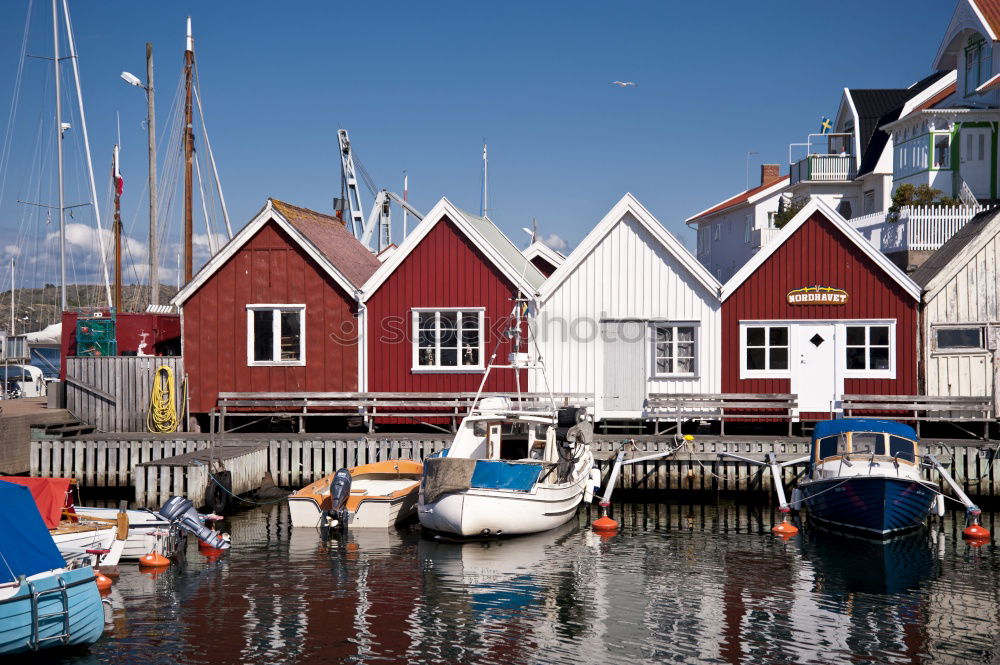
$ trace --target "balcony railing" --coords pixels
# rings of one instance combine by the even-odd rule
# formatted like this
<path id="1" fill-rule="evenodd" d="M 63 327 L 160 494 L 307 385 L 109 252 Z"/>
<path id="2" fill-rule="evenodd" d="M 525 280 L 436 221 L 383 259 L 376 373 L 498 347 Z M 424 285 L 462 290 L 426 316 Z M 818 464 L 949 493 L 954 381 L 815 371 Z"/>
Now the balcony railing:
<path id="1" fill-rule="evenodd" d="M 903 251 L 932 251 L 938 249 L 983 208 L 978 206 L 956 206 L 952 207 L 932 206 L 903 207 L 896 219 L 884 212 L 876 213 L 851 219 L 849 223 L 864 236 L 874 246 L 884 253 Z"/>
<path id="2" fill-rule="evenodd" d="M 842 155 L 810 155 L 792 165 L 790 170 L 791 176 L 791 184 L 804 181 L 838 182 L 853 180 L 856 174 L 855 161 L 853 156 L 849 154 Z"/>
<path id="3" fill-rule="evenodd" d="M 778 228 L 759 228 L 753 230 L 751 238 L 752 242 L 752 246 L 755 251 L 764 247 L 770 243 L 782 230 Z"/>

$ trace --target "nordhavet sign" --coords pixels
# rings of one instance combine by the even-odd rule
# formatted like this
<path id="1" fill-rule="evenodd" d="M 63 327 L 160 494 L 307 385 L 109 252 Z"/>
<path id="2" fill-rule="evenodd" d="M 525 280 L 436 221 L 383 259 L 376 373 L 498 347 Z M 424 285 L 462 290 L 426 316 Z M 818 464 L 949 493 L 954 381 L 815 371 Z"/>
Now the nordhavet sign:
<path id="1" fill-rule="evenodd" d="M 823 286 L 812 286 L 796 289 L 788 292 L 786 297 L 789 305 L 845 305 L 848 301 L 848 294 L 846 290 Z"/>

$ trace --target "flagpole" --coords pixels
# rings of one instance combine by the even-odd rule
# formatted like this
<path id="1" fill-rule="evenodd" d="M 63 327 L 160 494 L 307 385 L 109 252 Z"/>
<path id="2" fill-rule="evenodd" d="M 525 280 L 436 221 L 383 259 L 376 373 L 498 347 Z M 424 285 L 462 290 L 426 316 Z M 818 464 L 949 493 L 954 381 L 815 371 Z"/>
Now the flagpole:
<path id="1" fill-rule="evenodd" d="M 115 270 L 114 308 L 116 315 L 122 311 L 122 263 L 121 240 L 121 223 L 120 202 L 122 190 L 119 163 L 119 145 L 114 145 L 113 162 L 114 211 Z"/>

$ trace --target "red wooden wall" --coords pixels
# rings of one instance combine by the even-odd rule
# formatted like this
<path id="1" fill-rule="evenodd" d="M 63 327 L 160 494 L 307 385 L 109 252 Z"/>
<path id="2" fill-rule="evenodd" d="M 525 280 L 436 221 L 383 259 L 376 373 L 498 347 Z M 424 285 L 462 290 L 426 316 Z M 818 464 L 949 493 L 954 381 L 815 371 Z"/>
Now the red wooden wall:
<path id="1" fill-rule="evenodd" d="M 741 285 L 722 305 L 722 391 L 730 392 L 786 393 L 790 391 L 790 379 L 740 379 L 740 353 L 739 324 L 740 320 L 849 319 L 896 319 L 896 379 L 870 379 L 844 378 L 845 394 L 917 394 L 917 302 L 818 211 L 805 223 Z M 818 305 L 789 305 L 785 297 L 790 290 L 814 285 L 846 289 L 849 295 L 848 303 L 842 306 Z"/>
<path id="2" fill-rule="evenodd" d="M 295 243 L 274 222 L 269 222 L 205 283 L 183 306 L 183 333 L 185 369 L 190 378 L 191 412 L 204 414 L 214 406 L 219 392 L 253 391 L 280 392 L 309 391 L 357 391 L 357 325 L 355 298 L 345 292 Z M 247 366 L 247 304 L 305 304 L 306 366 Z"/>
<path id="3" fill-rule="evenodd" d="M 412 372 L 412 336 L 411 309 L 417 307 L 459 308 L 464 307 L 485 307 L 484 366 L 495 348 L 503 321 L 510 313 L 517 290 L 450 220 L 445 218 L 437 223 L 370 298 L 367 303 L 368 329 L 368 390 L 396 392 L 475 392 L 482 378 L 482 373 L 469 371 L 417 373 Z M 516 383 L 513 371 L 500 369 L 491 373 L 486 389 L 492 391 L 515 391 Z M 503 343 L 497 360 L 504 363 L 511 349 L 509 343 Z M 527 387 L 527 373 L 521 371 L 522 391 Z"/>
<path id="4" fill-rule="evenodd" d="M 177 314 L 121 313 L 116 317 L 116 338 L 118 355 L 135 355 L 141 346 L 144 355 L 179 355 L 181 330 L 180 318 Z M 60 379 L 65 380 L 67 358 L 78 354 L 76 336 L 79 313 L 75 311 L 63 311 L 61 318 L 61 354 Z M 109 316 L 110 312 L 106 310 L 101 310 L 104 315 Z"/>

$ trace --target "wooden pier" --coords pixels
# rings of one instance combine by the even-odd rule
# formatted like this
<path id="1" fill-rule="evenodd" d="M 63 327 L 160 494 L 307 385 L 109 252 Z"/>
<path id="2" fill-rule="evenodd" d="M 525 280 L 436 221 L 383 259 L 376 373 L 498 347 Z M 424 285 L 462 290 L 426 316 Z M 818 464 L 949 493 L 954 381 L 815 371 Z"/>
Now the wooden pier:
<path id="1" fill-rule="evenodd" d="M 119 488 L 126 494 L 134 488 L 137 504 L 156 508 L 171 494 L 185 495 L 197 503 L 203 500 L 209 483 L 208 470 L 230 472 L 233 494 L 246 494 L 260 487 L 265 473 L 270 473 L 276 485 L 293 490 L 344 467 L 397 458 L 421 460 L 451 444 L 451 436 L 431 434 L 341 434 L 325 435 L 289 434 L 163 435 L 159 434 L 90 435 L 72 439 L 33 441 L 31 445 L 31 475 L 44 477 L 75 476 L 81 487 Z M 741 437 L 699 436 L 666 459 L 623 467 L 616 488 L 622 490 L 730 495 L 772 492 L 770 474 L 760 473 L 761 467 L 736 460 L 720 458 L 720 453 L 731 453 L 762 461 L 771 452 L 782 462 L 806 456 L 810 440 L 796 437 Z M 1000 464 L 994 464 L 998 443 L 972 440 L 924 440 L 921 452 L 933 454 L 950 468 L 967 493 L 980 499 L 1000 498 Z M 625 441 L 630 455 L 641 456 L 671 449 L 678 444 L 673 436 L 598 436 L 593 447 L 605 480 L 610 470 L 610 460 Z M 785 466 L 783 482 L 789 487 L 805 465 Z"/>

